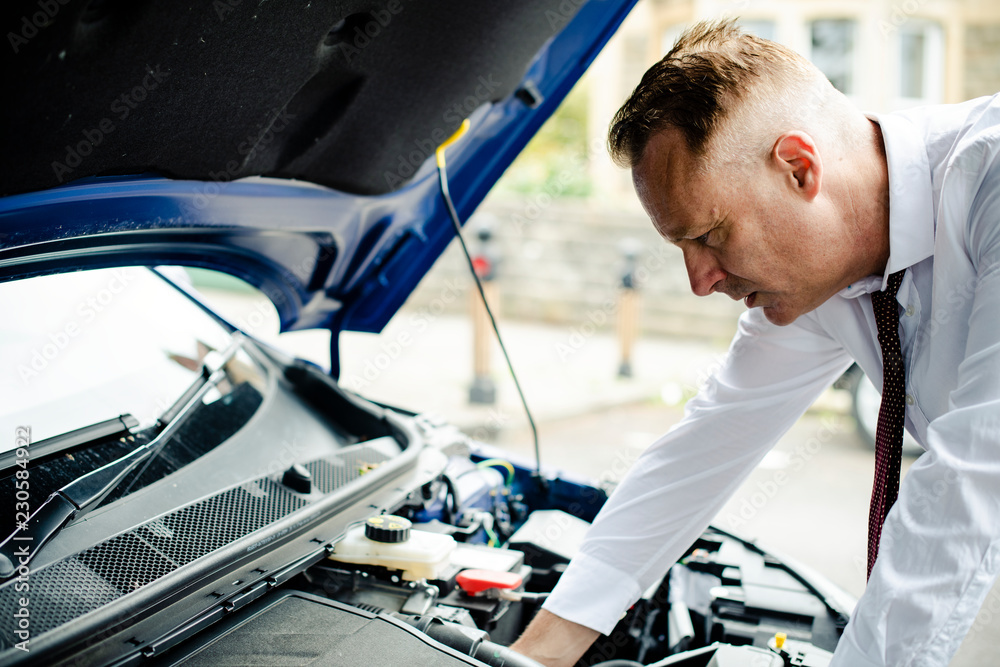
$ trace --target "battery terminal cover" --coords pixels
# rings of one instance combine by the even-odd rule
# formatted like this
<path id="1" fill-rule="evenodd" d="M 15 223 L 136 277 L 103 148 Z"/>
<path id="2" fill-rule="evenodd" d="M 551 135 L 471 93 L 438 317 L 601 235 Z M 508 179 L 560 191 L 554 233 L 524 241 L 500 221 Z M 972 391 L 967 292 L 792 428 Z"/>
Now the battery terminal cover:
<path id="1" fill-rule="evenodd" d="M 511 572 L 506 572 L 478 569 L 470 569 L 463 571 L 457 575 L 456 582 L 467 595 L 477 595 L 491 589 L 511 590 L 520 587 L 524 579 L 518 574 Z"/>

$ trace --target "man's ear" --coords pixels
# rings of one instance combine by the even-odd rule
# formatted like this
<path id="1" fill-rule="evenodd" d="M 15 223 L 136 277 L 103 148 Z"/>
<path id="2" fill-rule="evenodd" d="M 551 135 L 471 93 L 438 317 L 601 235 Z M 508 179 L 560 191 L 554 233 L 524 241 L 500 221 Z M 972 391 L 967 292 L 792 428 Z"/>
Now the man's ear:
<path id="1" fill-rule="evenodd" d="M 790 131 L 779 136 L 772 148 L 771 157 L 772 163 L 782 174 L 787 176 L 789 183 L 797 193 L 808 201 L 814 200 L 820 192 L 822 183 L 823 169 L 817 146 L 809 134 L 799 131 Z"/>

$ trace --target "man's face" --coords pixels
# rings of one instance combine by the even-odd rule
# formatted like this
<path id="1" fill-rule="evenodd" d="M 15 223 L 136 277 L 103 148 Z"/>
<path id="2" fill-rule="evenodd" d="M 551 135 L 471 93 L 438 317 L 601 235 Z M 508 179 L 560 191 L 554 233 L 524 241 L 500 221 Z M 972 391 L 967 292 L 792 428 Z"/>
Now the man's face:
<path id="1" fill-rule="evenodd" d="M 633 168 L 633 179 L 640 201 L 661 235 L 682 250 L 692 290 L 701 297 L 716 291 L 744 301 L 748 308 L 761 307 L 768 320 L 777 325 L 788 325 L 800 315 L 813 310 L 851 282 L 851 254 L 841 222 L 826 197 L 803 194 L 792 165 L 786 166 L 776 159 L 746 167 L 721 167 L 702 174 L 679 131 L 671 129 L 652 136 L 641 161 Z"/>

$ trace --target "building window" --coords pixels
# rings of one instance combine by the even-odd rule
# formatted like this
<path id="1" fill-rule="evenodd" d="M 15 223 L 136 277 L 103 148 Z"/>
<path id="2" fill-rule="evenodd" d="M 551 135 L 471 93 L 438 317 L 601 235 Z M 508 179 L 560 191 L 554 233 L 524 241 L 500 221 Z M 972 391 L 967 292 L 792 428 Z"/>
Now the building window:
<path id="1" fill-rule="evenodd" d="M 826 19 L 813 21 L 811 25 L 811 60 L 827 77 L 836 88 L 846 95 L 854 94 L 854 59 L 856 22 L 849 19 Z"/>
<path id="2" fill-rule="evenodd" d="M 679 38 L 683 31 L 683 25 L 673 25 L 668 28 L 662 33 L 660 45 L 662 55 L 668 53 L 673 47 Z"/>
<path id="3" fill-rule="evenodd" d="M 746 32 L 767 40 L 775 41 L 775 22 L 770 20 L 740 20 L 739 25 Z"/>
<path id="4" fill-rule="evenodd" d="M 921 31 L 911 31 L 900 33 L 900 91 L 903 98 L 923 98 L 925 93 L 926 35 Z"/>
<path id="5" fill-rule="evenodd" d="M 941 25 L 927 21 L 911 20 L 896 33 L 897 44 L 895 47 L 898 59 L 898 78 L 897 107 L 925 103 L 940 103 L 942 96 L 944 51 Z"/>
<path id="6" fill-rule="evenodd" d="M 624 73 L 627 81 L 638 81 L 649 66 L 649 49 L 647 39 L 647 34 L 638 34 L 624 35 L 623 59 Z"/>

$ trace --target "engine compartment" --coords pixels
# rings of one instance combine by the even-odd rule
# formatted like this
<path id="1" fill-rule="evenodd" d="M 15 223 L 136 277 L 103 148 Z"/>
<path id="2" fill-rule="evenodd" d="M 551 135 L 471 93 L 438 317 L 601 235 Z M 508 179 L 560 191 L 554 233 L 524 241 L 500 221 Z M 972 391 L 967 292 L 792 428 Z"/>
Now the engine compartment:
<path id="1" fill-rule="evenodd" d="M 563 508 L 533 508 L 531 486 L 541 483 L 530 469 L 474 452 L 471 456 L 453 455 L 441 475 L 409 495 L 406 504 L 374 519 L 381 527 L 389 523 L 409 536 L 399 539 L 356 522 L 328 557 L 291 580 L 280 595 L 244 612 L 244 618 L 183 649 L 182 656 L 165 664 L 211 664 L 216 651 L 232 652 L 250 635 L 257 650 L 281 650 L 289 621 L 278 609 L 309 615 L 309 623 L 329 630 L 298 637 L 296 651 L 336 656 L 347 664 L 462 664 L 531 665 L 536 664 L 503 648 L 513 643 L 550 593 L 581 542 L 589 522 L 566 511 L 583 509 L 582 503 L 566 502 Z M 828 664 L 847 619 L 846 613 L 804 577 L 778 559 L 728 533 L 710 528 L 677 564 L 628 611 L 611 634 L 598 640 L 577 664 L 596 665 L 614 660 L 616 665 L 800 665 L 818 667 Z M 373 553 L 359 558 L 354 544 L 370 541 Z M 594 487 L 579 487 L 580 499 L 604 494 Z M 382 642 L 357 641 L 357 634 L 383 637 Z M 337 551 L 340 544 L 352 544 L 349 556 Z M 397 663 L 400 650 L 407 658 Z"/>

